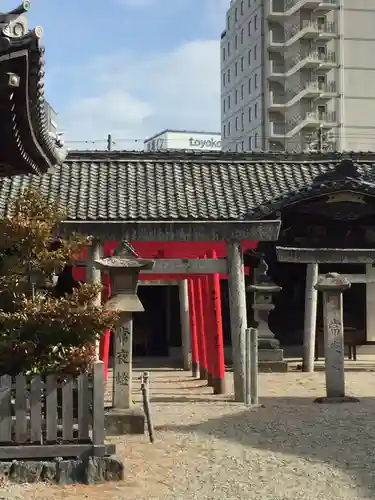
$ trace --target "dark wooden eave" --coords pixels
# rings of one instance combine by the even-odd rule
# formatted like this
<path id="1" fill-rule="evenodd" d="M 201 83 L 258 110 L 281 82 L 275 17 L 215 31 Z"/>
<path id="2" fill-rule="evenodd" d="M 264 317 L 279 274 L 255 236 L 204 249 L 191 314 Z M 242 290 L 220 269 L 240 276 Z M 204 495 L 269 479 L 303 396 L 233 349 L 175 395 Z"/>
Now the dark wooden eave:
<path id="1" fill-rule="evenodd" d="M 45 111 L 44 86 L 44 50 L 40 44 L 42 29 L 38 27 L 33 30 L 28 30 L 26 18 L 23 14 L 28 10 L 29 2 L 25 2 L 16 9 L 7 13 L 0 13 L 0 127 L 2 142 L 0 149 L 0 176 L 8 176 L 33 173 L 40 174 L 46 173 L 50 168 L 61 163 L 66 155 L 63 149 L 49 133 L 47 117 Z"/>

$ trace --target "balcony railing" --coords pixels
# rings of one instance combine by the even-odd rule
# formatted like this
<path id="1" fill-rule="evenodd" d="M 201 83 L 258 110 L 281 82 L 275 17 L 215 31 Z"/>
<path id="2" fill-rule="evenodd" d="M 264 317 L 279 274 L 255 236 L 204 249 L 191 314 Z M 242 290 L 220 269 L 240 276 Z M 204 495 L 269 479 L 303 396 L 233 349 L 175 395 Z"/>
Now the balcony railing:
<path id="1" fill-rule="evenodd" d="M 314 111 L 312 112 L 306 112 L 302 114 L 298 114 L 287 122 L 285 128 L 287 133 L 291 132 L 295 128 L 300 125 L 302 125 L 306 122 L 314 123 L 315 121 L 319 125 L 323 125 L 327 123 L 332 123 L 332 124 L 336 122 L 336 112 L 324 112 Z"/>
<path id="2" fill-rule="evenodd" d="M 326 63 L 336 64 L 336 53 L 332 51 L 328 51 L 327 53 L 322 53 L 315 51 L 309 53 L 304 55 L 298 54 L 297 56 L 287 59 L 285 65 L 285 70 L 288 71 L 290 70 L 300 62 L 304 60 L 307 62 L 316 62 L 317 64 Z"/>
<path id="3" fill-rule="evenodd" d="M 285 36 L 285 43 L 292 39 L 294 36 L 303 31 L 306 30 L 310 32 L 316 32 L 317 34 L 324 33 L 337 34 L 336 25 L 334 22 L 319 23 L 314 21 L 304 21 L 300 24 L 295 25 L 289 29 L 285 30 L 284 34 Z"/>
<path id="4" fill-rule="evenodd" d="M 284 5 L 284 10 L 285 12 L 292 8 L 293 6 L 299 2 L 301 1 L 299 0 L 285 0 Z M 316 0 L 316 3 L 319 4 L 325 4 L 335 6 L 339 5 L 338 4 L 338 0 Z"/>

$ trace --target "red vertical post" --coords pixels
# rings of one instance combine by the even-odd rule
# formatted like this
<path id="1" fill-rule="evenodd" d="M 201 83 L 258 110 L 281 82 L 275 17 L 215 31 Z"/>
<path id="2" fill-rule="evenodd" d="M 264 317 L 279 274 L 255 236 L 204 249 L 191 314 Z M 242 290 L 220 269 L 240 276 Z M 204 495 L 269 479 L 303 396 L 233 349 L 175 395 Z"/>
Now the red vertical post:
<path id="1" fill-rule="evenodd" d="M 213 364 L 214 360 L 213 345 L 213 314 L 209 278 L 208 274 L 202 278 L 203 284 L 203 296 L 205 328 L 206 358 L 207 356 L 207 380 L 209 386 L 213 386 L 213 375 L 214 369 Z M 206 254 L 203 258 L 207 258 Z"/>
<path id="2" fill-rule="evenodd" d="M 202 290 L 202 278 L 196 278 L 194 285 L 195 291 L 197 317 L 198 347 L 199 356 L 200 372 L 200 380 L 207 380 L 207 364 L 206 353 L 205 330 L 205 323 L 204 310 Z"/>
<path id="3" fill-rule="evenodd" d="M 213 338 L 214 336 L 213 345 L 213 359 L 214 357 L 213 365 L 214 369 L 213 378 L 213 384 L 214 394 L 223 394 L 226 392 L 225 383 L 225 371 L 224 346 L 222 316 L 220 280 L 219 274 L 215 273 L 209 277 L 211 294 L 211 300 L 213 315 Z M 209 253 L 209 257 L 214 259 L 217 258 L 216 251 L 214 250 Z"/>
<path id="4" fill-rule="evenodd" d="M 189 311 L 190 323 L 191 346 L 192 364 L 192 377 L 198 377 L 199 371 L 199 353 L 198 349 L 197 326 L 197 321 L 196 300 L 194 289 L 194 283 L 193 279 L 189 279 L 188 282 Z"/>

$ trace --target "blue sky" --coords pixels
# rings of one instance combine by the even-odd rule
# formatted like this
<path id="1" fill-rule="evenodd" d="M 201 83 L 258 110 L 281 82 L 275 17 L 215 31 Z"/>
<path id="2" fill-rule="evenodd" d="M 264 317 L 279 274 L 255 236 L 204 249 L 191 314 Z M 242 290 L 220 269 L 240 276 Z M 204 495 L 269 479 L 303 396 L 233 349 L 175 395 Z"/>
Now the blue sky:
<path id="1" fill-rule="evenodd" d="M 134 141 L 119 139 L 142 139 L 164 128 L 173 128 L 220 131 L 220 110 L 219 39 L 225 24 L 225 12 L 230 0 L 32 0 L 28 16 L 31 27 L 42 26 L 44 30 L 43 42 L 46 48 L 46 97 L 59 114 L 59 124 L 65 131 L 65 141 L 104 140 L 109 132 L 122 148 L 131 148 L 136 145 Z M 13 8 L 18 4 L 17 0 L 2 0 L 2 9 Z"/>

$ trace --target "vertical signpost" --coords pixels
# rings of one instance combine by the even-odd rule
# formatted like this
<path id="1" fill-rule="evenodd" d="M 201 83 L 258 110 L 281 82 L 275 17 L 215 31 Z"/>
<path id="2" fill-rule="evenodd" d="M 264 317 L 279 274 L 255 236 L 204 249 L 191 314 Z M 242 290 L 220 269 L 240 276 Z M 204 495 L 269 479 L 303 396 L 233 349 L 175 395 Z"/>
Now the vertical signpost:
<path id="1" fill-rule="evenodd" d="M 336 403 L 359 402 L 357 398 L 345 395 L 344 347 L 343 303 L 343 292 L 350 288 L 351 284 L 347 278 L 336 273 L 329 273 L 319 278 L 315 288 L 323 293 L 323 297 L 324 341 L 325 355 L 326 397 L 317 398 L 314 402 L 323 403 Z"/>

